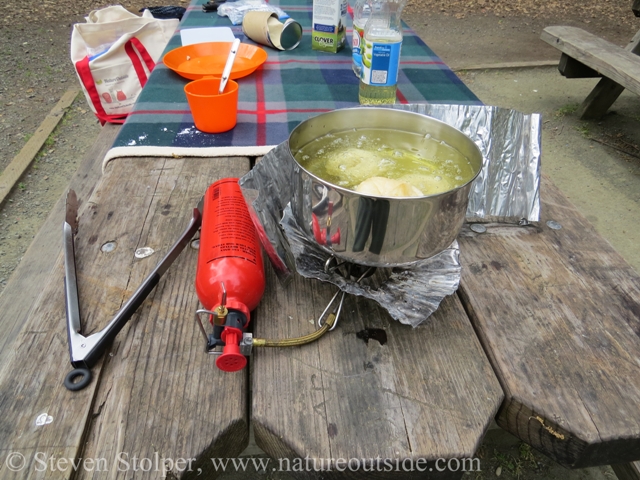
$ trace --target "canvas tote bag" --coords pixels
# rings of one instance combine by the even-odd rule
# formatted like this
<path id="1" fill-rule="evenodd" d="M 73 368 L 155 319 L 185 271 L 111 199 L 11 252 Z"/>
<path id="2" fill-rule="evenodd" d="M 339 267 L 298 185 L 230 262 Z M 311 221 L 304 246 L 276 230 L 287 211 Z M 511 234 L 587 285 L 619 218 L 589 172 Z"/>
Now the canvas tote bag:
<path id="1" fill-rule="evenodd" d="M 147 9 L 140 17 L 117 5 L 93 11 L 85 18 L 86 23 L 74 24 L 71 39 L 71 58 L 89 106 L 103 125 L 107 122 L 122 123 L 131 110 L 150 73 L 161 56 L 163 51 L 179 23 L 178 19 L 155 19 Z"/>

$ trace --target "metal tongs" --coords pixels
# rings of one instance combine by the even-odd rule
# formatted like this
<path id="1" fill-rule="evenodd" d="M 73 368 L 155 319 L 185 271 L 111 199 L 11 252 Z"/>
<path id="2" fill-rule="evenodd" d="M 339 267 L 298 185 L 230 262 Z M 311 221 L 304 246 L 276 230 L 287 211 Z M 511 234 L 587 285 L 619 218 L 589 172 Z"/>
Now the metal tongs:
<path id="1" fill-rule="evenodd" d="M 71 364 L 75 368 L 65 378 L 64 384 L 67 389 L 77 391 L 86 387 L 92 381 L 90 368 L 95 365 L 106 349 L 153 289 L 158 283 L 160 278 L 179 255 L 200 227 L 203 204 L 203 198 L 194 210 L 190 223 L 174 245 L 112 319 L 104 329 L 86 337 L 81 334 L 82 329 L 80 315 L 75 260 L 74 236 L 77 232 L 78 224 L 77 216 L 78 204 L 76 194 L 73 190 L 69 190 L 66 201 L 66 216 L 63 228 L 63 240 L 65 276 L 64 281 L 68 340 Z"/>

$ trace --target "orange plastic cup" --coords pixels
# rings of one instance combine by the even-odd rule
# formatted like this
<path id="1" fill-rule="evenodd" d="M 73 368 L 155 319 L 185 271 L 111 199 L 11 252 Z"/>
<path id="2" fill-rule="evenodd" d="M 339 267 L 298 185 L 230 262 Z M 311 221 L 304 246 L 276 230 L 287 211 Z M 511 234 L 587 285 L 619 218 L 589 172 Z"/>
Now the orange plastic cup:
<path id="1" fill-rule="evenodd" d="M 219 133 L 228 131 L 235 127 L 237 120 L 238 92 L 238 84 L 232 80 L 228 81 L 222 94 L 218 94 L 221 78 L 203 78 L 186 84 L 184 89 L 196 128 L 207 133 Z"/>

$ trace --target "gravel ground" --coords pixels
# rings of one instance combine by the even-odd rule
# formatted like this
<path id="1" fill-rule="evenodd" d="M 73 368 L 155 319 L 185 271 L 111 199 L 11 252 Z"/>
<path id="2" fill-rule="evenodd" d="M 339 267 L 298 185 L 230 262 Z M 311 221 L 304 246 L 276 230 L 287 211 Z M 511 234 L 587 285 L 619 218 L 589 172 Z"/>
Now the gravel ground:
<path id="1" fill-rule="evenodd" d="M 70 37 L 72 24 L 84 21 L 83 17 L 92 10 L 109 4 L 90 0 L 40 1 L 26 0 L 4 8 L 0 24 L 3 33 L 0 38 L 0 172 L 4 170 L 67 90 L 80 88 L 69 55 Z M 79 95 L 35 159 L 32 165 L 0 207 L 0 292 L 54 204 L 62 193 L 86 150 L 92 145 L 100 130 L 100 125 L 88 108 L 83 96 Z M 132 1 L 122 4 L 133 11 L 138 11 L 145 3 Z"/>
<path id="2" fill-rule="evenodd" d="M 83 17 L 92 10 L 109 4 L 104 2 L 88 0 L 72 0 L 39 1 L 28 0 L 21 2 L 15 2 L 9 7 L 5 6 L 0 23 L 3 33 L 0 37 L 0 146 L 0 170 L 4 169 L 68 88 L 78 88 L 78 82 L 69 55 L 71 29 L 73 24 L 84 21 Z M 126 8 L 136 11 L 146 4 L 139 1 L 123 2 Z"/>

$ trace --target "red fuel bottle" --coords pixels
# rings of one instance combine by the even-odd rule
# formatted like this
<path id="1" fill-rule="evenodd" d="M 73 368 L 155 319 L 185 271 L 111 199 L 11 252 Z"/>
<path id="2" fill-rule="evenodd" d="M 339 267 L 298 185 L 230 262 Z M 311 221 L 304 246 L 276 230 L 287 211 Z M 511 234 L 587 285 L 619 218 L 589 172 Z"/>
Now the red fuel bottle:
<path id="1" fill-rule="evenodd" d="M 223 371 L 236 371 L 245 367 L 247 359 L 240 353 L 239 346 L 243 332 L 250 322 L 250 313 L 259 303 L 265 290 L 265 275 L 260 243 L 246 204 L 236 178 L 225 178 L 214 183 L 208 188 L 205 194 L 195 286 L 198 298 L 206 310 L 218 312 L 211 320 L 214 325 L 214 333 L 224 344 L 223 352 L 216 360 L 216 365 Z"/>

